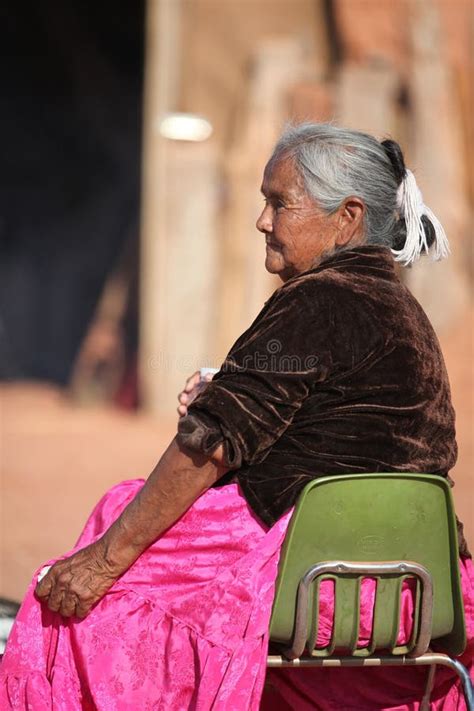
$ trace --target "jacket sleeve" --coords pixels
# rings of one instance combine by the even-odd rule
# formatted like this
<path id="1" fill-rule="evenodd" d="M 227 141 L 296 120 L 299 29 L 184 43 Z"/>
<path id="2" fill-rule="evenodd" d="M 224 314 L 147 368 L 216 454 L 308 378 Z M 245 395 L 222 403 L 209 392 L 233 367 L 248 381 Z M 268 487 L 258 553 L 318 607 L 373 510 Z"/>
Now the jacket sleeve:
<path id="1" fill-rule="evenodd" d="M 324 379 L 328 372 L 329 355 L 324 346 L 324 334 L 321 329 L 321 317 L 316 304 L 307 301 L 305 289 L 282 288 L 276 292 L 251 326 L 237 341 L 226 358 L 220 370 L 206 388 L 189 407 L 187 416 L 181 419 L 178 426 L 178 440 L 187 448 L 210 455 L 222 443 L 224 447 L 224 463 L 231 469 L 261 462 L 291 423 L 296 413 L 300 409 L 314 384 Z"/>

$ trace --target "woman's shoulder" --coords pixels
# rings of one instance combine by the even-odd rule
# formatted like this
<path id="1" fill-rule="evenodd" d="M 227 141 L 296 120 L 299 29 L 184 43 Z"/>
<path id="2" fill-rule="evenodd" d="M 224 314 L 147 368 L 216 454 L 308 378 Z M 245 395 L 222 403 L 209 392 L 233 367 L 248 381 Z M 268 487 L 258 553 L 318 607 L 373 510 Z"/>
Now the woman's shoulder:
<path id="1" fill-rule="evenodd" d="M 376 245 L 367 245 L 360 247 L 341 251 L 329 256 L 313 268 L 288 280 L 278 291 L 283 295 L 307 290 L 316 291 L 323 293 L 329 290 L 335 290 L 360 291 L 366 284 L 368 289 L 376 283 L 394 284 L 397 288 L 402 286 L 397 274 L 394 260 L 389 249 Z"/>
<path id="2" fill-rule="evenodd" d="M 387 310 L 394 310 L 403 302 L 413 302 L 414 298 L 399 278 L 392 255 L 388 249 L 371 245 L 364 247 L 345 251 L 332 256 L 316 267 L 292 278 L 276 290 L 265 306 L 278 309 L 285 305 L 297 310 L 305 306 L 311 311 L 323 309 L 327 306 L 331 313 L 341 309 L 346 315 L 355 310 L 361 309 L 379 317 Z"/>
<path id="3" fill-rule="evenodd" d="M 330 302 L 334 307 L 339 303 L 344 306 L 353 303 L 359 303 L 367 298 L 371 298 L 378 290 L 386 288 L 398 290 L 403 287 L 399 281 L 395 280 L 389 285 L 374 284 L 374 279 L 364 274 L 348 273 L 337 268 L 329 266 L 323 270 L 316 269 L 305 273 L 291 279 L 276 290 L 270 299 L 266 302 L 266 306 L 279 307 L 283 304 L 292 304 L 296 308 L 300 308 L 304 305 L 315 305 L 319 307 Z"/>

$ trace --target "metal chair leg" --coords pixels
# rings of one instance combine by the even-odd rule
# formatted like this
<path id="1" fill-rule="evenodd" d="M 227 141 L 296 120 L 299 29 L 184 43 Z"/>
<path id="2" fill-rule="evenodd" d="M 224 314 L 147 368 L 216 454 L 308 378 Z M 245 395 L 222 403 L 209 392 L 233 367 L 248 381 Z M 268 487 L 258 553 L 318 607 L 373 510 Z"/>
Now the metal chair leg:
<path id="1" fill-rule="evenodd" d="M 468 672 L 465 666 L 459 661 L 454 659 L 450 659 L 451 664 L 449 665 L 452 669 L 456 671 L 461 680 L 463 688 L 466 704 L 468 711 L 474 711 L 474 692 L 473 685 Z"/>
<path id="2" fill-rule="evenodd" d="M 433 689 L 436 669 L 436 665 L 433 664 L 429 667 L 425 689 L 423 697 L 420 706 L 420 711 L 430 711 L 430 703 L 431 693 Z"/>

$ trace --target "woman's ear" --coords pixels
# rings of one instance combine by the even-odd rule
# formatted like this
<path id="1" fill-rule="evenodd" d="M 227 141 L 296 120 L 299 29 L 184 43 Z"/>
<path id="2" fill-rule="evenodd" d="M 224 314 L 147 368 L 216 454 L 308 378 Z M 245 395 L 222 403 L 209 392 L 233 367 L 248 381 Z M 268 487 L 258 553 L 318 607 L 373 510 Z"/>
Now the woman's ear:
<path id="1" fill-rule="evenodd" d="M 366 208 L 364 202 L 359 198 L 355 196 L 349 196 L 342 204 L 339 209 L 338 230 L 336 241 L 337 245 L 344 245 L 356 238 L 362 238 L 364 231 L 364 217 Z"/>

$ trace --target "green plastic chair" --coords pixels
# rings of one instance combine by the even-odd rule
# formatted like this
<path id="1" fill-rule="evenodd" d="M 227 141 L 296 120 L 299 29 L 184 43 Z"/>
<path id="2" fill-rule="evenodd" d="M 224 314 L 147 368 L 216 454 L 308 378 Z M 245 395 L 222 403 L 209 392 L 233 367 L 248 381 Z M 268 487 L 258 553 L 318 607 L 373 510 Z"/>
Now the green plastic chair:
<path id="1" fill-rule="evenodd" d="M 414 665 L 430 666 L 421 709 L 429 709 L 436 665 L 449 666 L 460 676 L 468 709 L 474 711 L 473 687 L 466 668 L 453 657 L 462 653 L 466 645 L 464 614 L 459 568 L 456 520 L 450 486 L 444 478 L 435 475 L 403 473 L 331 475 L 313 480 L 304 489 L 296 505 L 282 551 L 270 626 L 271 646 L 277 645 L 282 654 L 269 656 L 267 666 L 272 667 Z M 335 606 L 332 639 L 326 648 L 316 648 L 318 622 L 318 593 L 321 580 L 333 579 L 335 587 Z M 367 648 L 358 648 L 361 582 L 366 576 L 377 580 L 372 636 Z M 397 645 L 402 584 L 409 577 L 416 581 L 414 624 L 411 638 L 404 646 Z M 433 643 L 444 653 L 427 652 Z"/>

